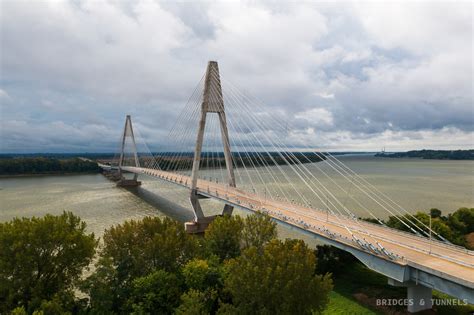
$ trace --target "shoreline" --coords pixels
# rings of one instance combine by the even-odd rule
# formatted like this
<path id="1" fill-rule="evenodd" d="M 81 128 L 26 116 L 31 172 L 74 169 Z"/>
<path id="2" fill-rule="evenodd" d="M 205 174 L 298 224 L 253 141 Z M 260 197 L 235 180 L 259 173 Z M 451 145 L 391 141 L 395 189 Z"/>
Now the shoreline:
<path id="1" fill-rule="evenodd" d="M 67 176 L 80 175 L 84 175 L 101 174 L 101 172 L 71 172 L 67 173 L 41 173 L 21 174 L 6 174 L 0 175 L 0 179 L 15 178 L 39 177 L 50 176 Z"/>

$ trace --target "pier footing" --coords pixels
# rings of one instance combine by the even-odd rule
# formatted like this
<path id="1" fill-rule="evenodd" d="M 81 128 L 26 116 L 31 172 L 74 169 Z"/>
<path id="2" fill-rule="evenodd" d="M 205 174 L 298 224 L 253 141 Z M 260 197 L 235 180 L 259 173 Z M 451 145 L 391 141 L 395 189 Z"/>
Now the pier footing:
<path id="1" fill-rule="evenodd" d="M 209 225 L 217 216 L 210 216 L 208 217 L 203 217 L 198 219 L 200 220 L 196 221 L 186 222 L 185 225 L 185 231 L 190 234 L 203 234 Z"/>
<path id="2" fill-rule="evenodd" d="M 141 185 L 141 181 L 138 181 L 134 179 L 122 179 L 118 181 L 117 184 L 118 187 L 136 187 Z"/>

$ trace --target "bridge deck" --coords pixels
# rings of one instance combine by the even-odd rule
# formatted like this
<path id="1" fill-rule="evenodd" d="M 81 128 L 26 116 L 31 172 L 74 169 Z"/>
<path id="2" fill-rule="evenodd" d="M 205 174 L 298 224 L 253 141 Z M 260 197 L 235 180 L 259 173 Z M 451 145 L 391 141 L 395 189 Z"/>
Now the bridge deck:
<path id="1" fill-rule="evenodd" d="M 223 184 L 204 180 L 198 180 L 198 193 L 224 201 L 252 211 L 260 211 L 268 213 L 273 218 L 304 229 L 308 231 L 322 236 L 371 253 L 401 265 L 415 265 L 435 271 L 445 277 L 454 281 L 463 283 L 467 286 L 474 289 L 474 257 L 473 252 L 436 241 L 399 231 L 375 224 L 353 219 L 347 216 L 336 216 L 323 211 L 281 201 L 269 200 L 258 195 L 249 193 Z M 135 167 L 123 167 L 122 169 L 129 172 L 153 176 L 191 189 L 191 177 L 170 172 L 152 169 Z M 363 241 L 364 239 L 374 245 L 378 242 L 390 253 L 396 254 L 391 258 L 377 248 L 364 248 L 352 238 L 351 232 L 359 239 Z M 350 233 L 345 226 L 349 227 Z"/>

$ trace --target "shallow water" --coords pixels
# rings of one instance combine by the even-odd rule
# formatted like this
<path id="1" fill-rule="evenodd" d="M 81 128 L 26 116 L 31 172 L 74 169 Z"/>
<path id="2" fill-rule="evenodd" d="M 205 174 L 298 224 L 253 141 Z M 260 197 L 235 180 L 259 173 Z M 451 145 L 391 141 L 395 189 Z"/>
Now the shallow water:
<path id="1" fill-rule="evenodd" d="M 47 213 L 58 214 L 65 210 L 72 211 L 87 222 L 89 230 L 100 236 L 106 228 L 129 219 L 137 219 L 147 216 L 169 216 L 181 221 L 191 220 L 193 216 L 187 198 L 189 194 L 186 190 L 150 177 L 141 176 L 142 186 L 134 191 L 120 188 L 100 174 L 85 175 L 4 178 L 0 179 L 0 221 L 7 221 L 16 216 L 40 216 Z M 367 156 L 347 156 L 338 158 L 409 211 L 425 210 L 435 207 L 449 213 L 461 207 L 474 207 L 474 161 L 446 161 L 378 158 Z M 353 208 L 357 215 L 369 216 L 348 198 L 347 193 L 354 195 L 358 192 L 339 178 L 333 177 L 336 183 L 347 188 L 346 193 L 336 193 L 348 208 Z M 205 200 L 201 203 L 207 213 L 217 213 L 222 207 L 217 201 Z M 370 209 L 378 216 L 386 217 L 388 213 L 372 205 Z M 322 184 L 330 187 L 334 184 L 328 177 L 318 176 Z M 294 232 L 280 228 L 280 235 L 284 237 L 294 236 Z M 317 165 L 330 175 L 330 168 L 324 163 Z M 297 190 L 304 193 L 307 187 L 298 186 Z M 237 213 L 244 214 L 244 211 L 236 210 Z"/>

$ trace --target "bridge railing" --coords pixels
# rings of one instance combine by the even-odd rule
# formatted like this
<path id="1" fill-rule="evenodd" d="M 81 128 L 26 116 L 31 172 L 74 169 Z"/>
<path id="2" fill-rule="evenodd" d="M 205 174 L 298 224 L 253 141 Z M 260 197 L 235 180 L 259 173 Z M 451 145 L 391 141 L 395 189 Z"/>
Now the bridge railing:
<path id="1" fill-rule="evenodd" d="M 411 233 L 409 232 L 400 230 L 370 222 L 366 221 L 360 220 L 361 223 L 381 228 L 388 229 L 391 231 L 400 235 L 406 236 L 410 238 L 425 241 L 429 240 L 429 238 Z M 466 253 L 474 256 L 474 251 L 468 249 L 462 246 L 450 243 L 449 244 L 441 241 L 437 239 L 431 239 L 431 243 L 432 242 L 437 245 L 448 248 L 456 250 L 465 252 Z"/>
<path id="2" fill-rule="evenodd" d="M 329 231 L 324 225 L 321 227 L 307 223 L 302 219 L 285 216 L 281 212 L 277 211 L 269 210 L 263 207 L 250 203 L 242 202 L 238 197 L 230 197 L 226 194 L 223 196 L 216 191 L 216 195 L 213 195 L 214 191 L 210 190 L 203 191 L 210 196 L 212 196 L 225 202 L 229 202 L 241 208 L 248 209 L 265 213 L 278 220 L 299 228 L 303 230 L 317 234 L 323 237 L 333 239 L 352 247 L 356 246 L 356 247 L 374 255 L 374 254 L 384 259 L 388 258 L 393 261 L 399 261 L 407 264 L 407 259 L 404 257 L 395 253 L 388 252 L 385 248 L 377 248 L 365 240 L 357 242 L 354 238 L 349 238 L 341 234 Z M 344 226 L 340 224 L 335 224 L 343 228 Z M 313 218 L 318 221 L 324 222 L 317 218 Z M 335 225 L 334 221 L 330 223 Z M 380 246 L 382 245 L 378 244 L 376 245 Z"/>
<path id="3" fill-rule="evenodd" d="M 381 256 L 380 250 L 367 241 L 354 240 L 340 234 L 329 231 L 325 226 L 321 227 L 307 223 L 303 219 L 290 217 L 284 215 L 280 212 L 266 209 L 261 205 L 257 205 L 247 202 L 243 202 L 238 196 L 234 197 L 230 197 L 227 193 L 223 194 L 219 194 L 218 190 L 210 189 L 210 185 L 206 187 L 197 187 L 197 189 L 215 198 L 220 199 L 225 202 L 230 202 L 242 208 L 246 208 L 251 210 L 264 212 L 279 220 L 306 230 L 312 231 L 318 234 L 327 236 L 332 239 L 337 239 L 341 242 L 351 246 L 355 244 L 360 248 L 368 252 Z M 455 262 L 456 263 L 468 266 L 474 266 L 452 257 L 440 254 L 408 244 L 398 244 L 417 251 L 425 253 Z M 379 228 L 387 229 L 395 233 L 414 239 L 426 241 L 426 238 L 417 235 L 368 222 L 359 220 L 359 222 Z M 159 175 L 160 178 L 186 187 L 187 185 L 178 174 L 170 174 L 165 177 L 164 175 Z M 436 240 L 432 240 L 436 244 L 448 248 L 464 251 L 473 256 L 474 252 L 468 250 L 463 247 L 452 244 L 447 244 Z M 392 260 L 400 260 L 406 262 L 406 258 L 397 254 L 383 252 L 387 256 Z M 393 243 L 394 241 L 380 235 L 372 235 L 387 242 Z M 331 224 L 344 228 L 344 225 L 333 221 Z M 142 168 L 135 169 L 142 173 L 150 173 Z M 325 222 L 315 216 L 310 218 L 324 223 Z M 351 217 L 336 214 L 336 216 L 347 219 Z M 367 231 L 357 230 L 361 233 L 371 236 Z M 243 200 L 249 196 L 244 196 Z M 356 217 L 351 219 L 358 220 Z M 237 190 L 233 193 L 239 193 Z M 286 210 L 292 211 L 291 208 Z M 382 251 L 385 249 L 382 246 Z M 378 243 L 376 244 L 381 247 Z"/>

